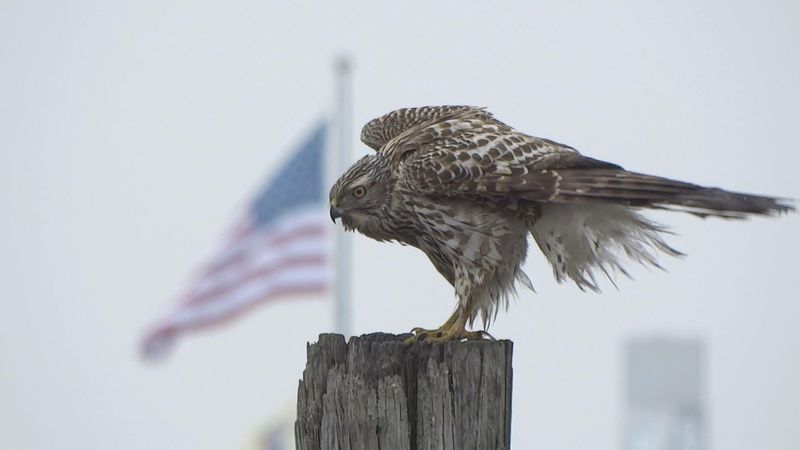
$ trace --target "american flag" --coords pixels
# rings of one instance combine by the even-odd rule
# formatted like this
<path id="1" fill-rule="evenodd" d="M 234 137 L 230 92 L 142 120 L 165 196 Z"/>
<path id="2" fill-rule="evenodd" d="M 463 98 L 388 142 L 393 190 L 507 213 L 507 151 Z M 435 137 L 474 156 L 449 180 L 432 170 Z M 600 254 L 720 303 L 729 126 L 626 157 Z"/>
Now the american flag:
<path id="1" fill-rule="evenodd" d="M 176 306 L 145 338 L 142 349 L 146 357 L 157 357 L 165 351 L 177 335 L 185 331 L 215 325 L 235 317 L 256 306 L 275 299 L 296 295 L 323 293 L 329 285 L 327 221 L 324 191 L 326 126 L 322 122 L 257 195 L 227 236 L 221 249 L 200 272 Z"/>

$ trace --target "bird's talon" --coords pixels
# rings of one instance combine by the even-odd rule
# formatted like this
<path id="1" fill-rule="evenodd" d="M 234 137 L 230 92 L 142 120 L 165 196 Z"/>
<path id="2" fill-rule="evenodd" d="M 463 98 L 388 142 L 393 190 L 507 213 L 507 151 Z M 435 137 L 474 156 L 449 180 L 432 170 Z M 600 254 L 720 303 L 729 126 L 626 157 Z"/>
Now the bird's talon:
<path id="1" fill-rule="evenodd" d="M 482 340 L 484 339 L 487 340 L 494 341 L 498 340 L 491 335 L 491 334 L 484 330 L 479 330 L 481 331 L 477 331 L 473 332 L 476 333 L 480 335 Z"/>
<path id="2" fill-rule="evenodd" d="M 416 334 L 404 340 L 404 345 L 411 345 L 422 342 L 427 344 L 451 342 L 455 341 L 458 342 L 476 340 L 495 340 L 489 333 L 482 331 L 440 331 L 431 332 L 427 330 L 423 333 Z"/>

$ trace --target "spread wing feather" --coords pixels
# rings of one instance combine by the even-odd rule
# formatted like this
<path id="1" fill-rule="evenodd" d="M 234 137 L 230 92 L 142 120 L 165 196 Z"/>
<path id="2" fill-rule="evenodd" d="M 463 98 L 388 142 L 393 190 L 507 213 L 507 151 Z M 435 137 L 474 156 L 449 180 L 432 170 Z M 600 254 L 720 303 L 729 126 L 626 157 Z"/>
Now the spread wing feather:
<path id="1" fill-rule="evenodd" d="M 401 181 L 410 188 L 429 195 L 484 197 L 498 200 L 506 198 L 535 202 L 578 203 L 607 203 L 659 209 L 679 210 L 697 215 L 742 218 L 749 214 L 771 215 L 789 211 L 794 208 L 781 199 L 733 192 L 627 171 L 617 165 L 585 157 L 569 146 L 523 134 L 495 119 L 483 109 L 468 107 L 446 107 L 442 108 L 412 108 L 393 112 L 369 123 L 362 132 L 362 139 L 389 159 L 391 167 Z"/>
<path id="2" fill-rule="evenodd" d="M 425 106 L 399 109 L 372 120 L 363 126 L 360 137 L 362 142 L 377 151 L 393 139 L 409 129 L 422 125 L 432 124 L 441 119 L 464 113 L 468 113 L 474 117 L 479 117 L 486 121 L 492 121 L 492 115 L 484 109 L 471 106 Z"/>

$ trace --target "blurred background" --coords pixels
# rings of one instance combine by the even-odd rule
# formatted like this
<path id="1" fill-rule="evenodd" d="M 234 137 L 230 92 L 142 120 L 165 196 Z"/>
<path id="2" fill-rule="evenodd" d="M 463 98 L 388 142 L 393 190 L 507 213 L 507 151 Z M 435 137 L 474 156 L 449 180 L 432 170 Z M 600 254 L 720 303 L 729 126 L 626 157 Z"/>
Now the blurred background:
<path id="1" fill-rule="evenodd" d="M 173 305 L 193 270 L 212 253 L 237 213 L 320 119 L 335 112 L 334 60 L 344 53 L 353 60 L 351 161 L 369 152 L 357 139 L 362 123 L 398 107 L 443 104 L 486 105 L 499 119 L 527 133 L 566 143 L 593 157 L 618 163 L 629 169 L 736 190 L 799 198 L 797 129 L 800 98 L 800 3 L 790 1 L 662 2 L 311 2 L 71 2 L 5 1 L 0 4 L 0 198 L 2 202 L 0 277 L 0 449 L 181 449 L 276 448 L 281 423 L 288 423 L 305 359 L 305 344 L 333 328 L 333 302 L 325 294 L 271 303 L 213 331 L 186 335 L 165 359 L 154 364 L 141 361 L 137 350 L 144 332 Z M 650 214 L 678 232 L 669 242 L 690 256 L 661 261 L 668 272 L 631 269 L 635 280 L 619 279 L 598 295 L 556 283 L 543 257 L 531 250 L 526 269 L 538 293 L 523 292 L 491 329 L 494 336 L 515 340 L 512 445 L 520 449 L 800 449 L 800 306 L 796 292 L 799 216 L 743 221 L 703 220 L 676 214 Z M 404 332 L 414 326 L 438 326 L 454 308 L 453 292 L 419 250 L 353 237 L 352 332 Z"/>

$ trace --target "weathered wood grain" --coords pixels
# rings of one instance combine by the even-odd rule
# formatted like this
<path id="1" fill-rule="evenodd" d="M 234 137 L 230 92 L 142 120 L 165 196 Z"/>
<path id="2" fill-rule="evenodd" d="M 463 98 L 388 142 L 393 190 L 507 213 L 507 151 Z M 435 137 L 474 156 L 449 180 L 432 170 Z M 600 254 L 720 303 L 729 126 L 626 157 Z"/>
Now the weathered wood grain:
<path id="1" fill-rule="evenodd" d="M 513 345 L 510 341 L 480 341 L 404 346 L 401 340 L 409 335 L 376 333 L 352 338 L 347 345 L 341 335 L 321 334 L 318 342 L 307 346 L 307 364 L 298 388 L 297 419 L 295 426 L 296 447 L 301 450 L 454 449 L 509 449 L 510 443 L 512 370 L 511 364 Z"/>

